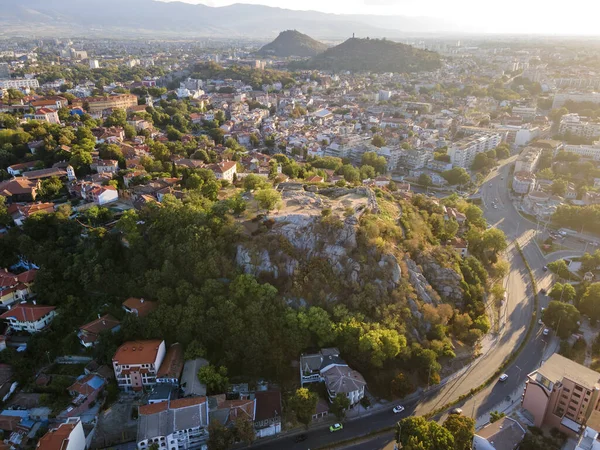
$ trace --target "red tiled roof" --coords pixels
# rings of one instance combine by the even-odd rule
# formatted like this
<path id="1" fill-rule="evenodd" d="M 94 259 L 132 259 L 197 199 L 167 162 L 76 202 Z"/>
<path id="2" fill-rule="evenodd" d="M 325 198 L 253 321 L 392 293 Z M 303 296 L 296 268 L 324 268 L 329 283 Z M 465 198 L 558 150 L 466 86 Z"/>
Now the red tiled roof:
<path id="1" fill-rule="evenodd" d="M 131 297 L 124 301 L 122 305 L 126 307 L 131 310 L 137 311 L 137 315 L 140 317 L 144 317 L 154 310 L 158 305 L 156 302 L 146 300 L 142 298 L 137 298 Z"/>
<path id="2" fill-rule="evenodd" d="M 13 317 L 20 322 L 34 322 L 40 319 L 47 314 L 56 309 L 55 307 L 51 306 L 47 306 L 26 304 L 22 304 L 0 315 L 0 319 L 7 319 Z"/>
<path id="3" fill-rule="evenodd" d="M 113 357 L 113 361 L 117 362 L 120 365 L 127 364 L 125 365 L 134 364 L 150 364 L 155 362 L 159 347 L 163 341 L 159 339 L 154 340 L 140 341 L 130 341 L 123 344 L 118 349 Z"/>
<path id="4" fill-rule="evenodd" d="M 18 281 L 22 283 L 32 283 L 35 279 L 37 273 L 37 269 L 31 269 L 18 275 L 17 276 Z"/>
<path id="5" fill-rule="evenodd" d="M 165 357 L 157 373 L 157 378 L 180 378 L 183 368 L 184 360 L 183 349 L 180 343 L 176 343 L 171 345 L 166 353 Z"/>
<path id="6" fill-rule="evenodd" d="M 71 433 L 78 424 L 72 423 L 67 424 L 63 423 L 57 429 L 48 431 L 45 435 L 40 438 L 36 447 L 36 450 L 62 450 L 65 448 Z"/>
<path id="7" fill-rule="evenodd" d="M 107 314 L 95 320 L 80 327 L 80 330 L 97 335 L 106 330 L 111 330 L 120 324 L 120 321 L 119 321 L 109 314 Z"/>

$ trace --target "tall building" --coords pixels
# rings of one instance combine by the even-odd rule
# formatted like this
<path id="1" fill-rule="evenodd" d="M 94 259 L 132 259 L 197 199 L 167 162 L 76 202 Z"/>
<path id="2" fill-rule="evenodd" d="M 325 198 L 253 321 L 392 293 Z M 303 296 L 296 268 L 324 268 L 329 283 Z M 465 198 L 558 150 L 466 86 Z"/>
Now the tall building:
<path id="1" fill-rule="evenodd" d="M 577 154 L 584 158 L 589 158 L 597 161 L 600 160 L 600 141 L 596 141 L 591 145 L 568 145 L 564 146 L 564 151 Z"/>
<path id="2" fill-rule="evenodd" d="M 559 129 L 559 134 L 563 135 L 568 134 L 588 139 L 600 137 L 600 123 L 596 122 L 582 121 L 580 116 L 574 112 L 570 114 L 565 114 L 561 119 Z"/>
<path id="3" fill-rule="evenodd" d="M 0 80 L 0 88 L 8 89 L 11 88 L 17 89 L 22 88 L 26 88 L 35 89 L 39 87 L 39 83 L 37 79 L 33 78 L 25 78 L 21 79 L 10 79 Z"/>
<path id="4" fill-rule="evenodd" d="M 526 147 L 521 153 L 516 161 L 515 166 L 514 172 L 534 172 L 539 162 L 542 153 L 541 149 L 532 147 Z"/>
<path id="5" fill-rule="evenodd" d="M 500 134 L 494 133 L 480 133 L 462 139 L 452 144 L 448 150 L 448 155 L 450 156 L 451 162 L 455 167 L 461 167 L 467 169 L 471 167 L 476 155 L 483 152 L 496 148 L 502 141 Z"/>
<path id="6" fill-rule="evenodd" d="M 111 108 L 115 108 L 126 109 L 132 106 L 137 106 L 137 96 L 130 94 L 123 94 L 119 95 L 104 97 L 90 97 L 85 100 L 88 102 L 88 108 L 91 113 L 98 112 Z"/>
<path id="7" fill-rule="evenodd" d="M 535 426 L 540 427 L 544 426 L 555 427 L 561 431 L 571 435 L 578 432 L 586 423 L 592 412 L 600 410 L 599 394 L 600 390 L 600 373 L 579 364 L 558 354 L 553 354 L 540 368 L 529 374 L 522 399 L 522 405 L 533 417 Z"/>
<path id="8" fill-rule="evenodd" d="M 89 62 L 89 68 L 92 69 L 96 69 L 100 68 L 100 66 L 98 60 L 94 59 L 90 59 Z"/>
<path id="9" fill-rule="evenodd" d="M 118 349 L 113 357 L 113 367 L 118 386 L 122 389 L 128 391 L 140 391 L 145 387 L 153 386 L 156 382 L 157 373 L 165 357 L 166 351 L 165 346 L 165 342 L 161 340 L 150 340 L 146 341 L 133 341 L 127 342 L 122 345 Z"/>

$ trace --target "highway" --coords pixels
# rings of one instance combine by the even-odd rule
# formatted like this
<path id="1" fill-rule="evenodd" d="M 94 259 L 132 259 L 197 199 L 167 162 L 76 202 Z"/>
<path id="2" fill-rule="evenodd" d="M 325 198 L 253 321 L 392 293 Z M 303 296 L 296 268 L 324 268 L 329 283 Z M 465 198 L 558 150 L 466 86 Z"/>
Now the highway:
<path id="1" fill-rule="evenodd" d="M 506 253 L 511 269 L 506 281 L 507 299 L 501 311 L 501 327 L 495 345 L 474 362 L 464 373 L 441 388 L 426 394 L 414 404 L 406 405 L 406 410 L 398 416 L 387 410 L 365 417 L 346 422 L 342 431 L 331 434 L 327 429 L 313 430 L 307 433 L 308 439 L 300 444 L 294 443 L 290 437 L 284 445 L 281 440 L 252 446 L 257 448 L 273 450 L 283 448 L 304 450 L 359 436 L 378 429 L 393 425 L 401 418 L 407 415 L 424 415 L 456 399 L 484 382 L 514 353 L 525 336 L 532 316 L 534 304 L 532 286 L 525 266 L 514 244 L 514 240 L 518 240 L 537 280 L 538 289 L 550 287 L 551 276 L 543 270 L 545 259 L 533 241 L 536 225 L 520 217 L 509 198 L 508 181 L 511 158 L 490 175 L 481 189 L 485 217 L 491 225 L 504 231 L 510 244 Z M 498 407 L 519 401 L 527 374 L 539 367 L 544 354 L 551 350 L 553 344 L 552 335 L 546 337 L 542 335 L 542 327 L 536 323 L 534 333 L 517 359 L 506 371 L 509 376 L 507 381 L 493 383 L 477 395 L 459 405 L 465 414 L 475 418 L 482 418 Z M 338 447 L 356 450 L 388 450 L 393 439 L 393 433 L 387 433 L 357 444 Z M 546 306 L 548 298 L 540 295 L 540 306 Z M 492 201 L 498 205 L 493 209 Z"/>

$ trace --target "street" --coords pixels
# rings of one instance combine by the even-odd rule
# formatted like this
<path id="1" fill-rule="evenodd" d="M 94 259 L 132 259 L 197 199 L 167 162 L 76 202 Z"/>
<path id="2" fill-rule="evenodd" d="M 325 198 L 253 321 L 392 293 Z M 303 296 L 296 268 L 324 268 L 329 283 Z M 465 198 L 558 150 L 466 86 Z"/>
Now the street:
<path id="1" fill-rule="evenodd" d="M 536 224 L 522 218 L 511 203 L 507 186 L 511 158 L 488 178 L 481 189 L 484 214 L 490 224 L 504 231 L 510 244 L 506 253 L 511 269 L 506 281 L 507 300 L 501 311 L 501 324 L 496 344 L 486 353 L 476 360 L 463 374 L 439 389 L 427 393 L 415 403 L 407 405 L 404 413 L 396 415 L 387 410 L 345 422 L 342 432 L 330 433 L 328 429 L 311 430 L 307 433 L 308 439 L 301 443 L 294 443 L 291 437 L 284 444 L 281 440 L 255 445 L 256 448 L 272 450 L 284 448 L 297 449 L 313 449 L 331 443 L 365 435 L 370 432 L 393 425 L 401 418 L 410 415 L 424 415 L 456 399 L 484 382 L 514 353 L 525 336 L 532 316 L 534 304 L 532 287 L 527 270 L 514 244 L 517 239 L 537 280 L 538 289 L 550 287 L 551 276 L 542 269 L 547 262 L 533 240 Z M 549 347 L 552 336 L 542 336 L 542 327 L 536 323 L 534 333 L 516 360 L 505 372 L 510 377 L 504 382 L 495 382 L 473 397 L 460 404 L 464 414 L 477 419 L 488 413 L 504 402 L 518 402 L 527 374 L 539 367 L 543 356 Z M 390 432 L 359 443 L 340 448 L 359 450 L 389 449 L 394 434 Z M 548 298 L 540 295 L 540 307 L 547 306 Z M 492 200 L 497 204 L 497 208 L 492 207 Z"/>

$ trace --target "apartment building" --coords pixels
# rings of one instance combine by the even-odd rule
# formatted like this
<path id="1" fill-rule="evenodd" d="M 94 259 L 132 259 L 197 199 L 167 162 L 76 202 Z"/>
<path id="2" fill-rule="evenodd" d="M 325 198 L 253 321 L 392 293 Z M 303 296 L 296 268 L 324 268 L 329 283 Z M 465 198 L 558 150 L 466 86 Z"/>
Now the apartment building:
<path id="1" fill-rule="evenodd" d="M 466 137 L 452 144 L 448 150 L 448 154 L 450 157 L 453 166 L 469 169 L 474 161 L 475 155 L 496 148 L 501 142 L 501 138 L 500 134 L 494 133 L 482 133 Z"/>
<path id="2" fill-rule="evenodd" d="M 523 171 L 521 172 L 515 172 L 513 177 L 512 188 L 515 193 L 523 195 L 535 190 L 536 184 L 536 178 L 531 172 L 527 171 Z"/>
<path id="3" fill-rule="evenodd" d="M 86 439 L 81 420 L 79 417 L 70 417 L 66 422 L 61 424 L 57 427 L 50 430 L 43 436 L 39 440 L 36 446 L 36 450 L 86 450 Z"/>
<path id="4" fill-rule="evenodd" d="M 566 101 L 581 102 L 589 102 L 597 104 L 600 104 L 600 93 L 593 92 L 581 93 L 573 92 L 571 93 L 566 93 L 556 94 L 553 100 L 552 109 L 560 108 L 565 105 Z"/>
<path id="5" fill-rule="evenodd" d="M 521 153 L 515 163 L 515 172 L 534 172 L 536 169 L 540 159 L 542 153 L 542 149 L 531 147 L 526 147 Z"/>
<path id="6" fill-rule="evenodd" d="M 600 137 L 600 122 L 595 122 L 583 121 L 579 115 L 574 113 L 564 115 L 561 119 L 559 127 L 559 134 L 564 135 L 568 134 L 588 139 Z"/>
<path id="7" fill-rule="evenodd" d="M 55 306 L 46 306 L 31 304 L 20 304 L 0 315 L 0 319 L 6 320 L 10 328 L 15 331 L 23 331 L 31 333 L 35 333 L 43 330 L 50 325 L 56 315 Z"/>
<path id="8" fill-rule="evenodd" d="M 124 343 L 116 352 L 112 359 L 115 377 L 120 388 L 126 391 L 140 391 L 145 387 L 153 386 L 156 382 L 157 373 L 165 357 L 166 351 L 164 340 L 148 340 L 146 341 L 132 341 Z"/>
<path id="9" fill-rule="evenodd" d="M 103 97 L 90 97 L 86 99 L 88 106 L 89 113 L 96 113 L 111 108 L 127 109 L 138 104 L 136 96 L 131 94 L 124 94 L 120 95 Z"/>
<path id="10" fill-rule="evenodd" d="M 514 106 L 512 109 L 512 114 L 520 117 L 525 120 L 531 120 L 535 118 L 537 114 L 537 109 L 538 108 L 534 107 Z"/>
<path id="11" fill-rule="evenodd" d="M 0 80 L 0 88 L 8 89 L 11 88 L 16 89 L 25 88 L 34 89 L 39 88 L 39 83 L 37 79 L 31 78 L 24 78 L 22 79 L 8 79 Z"/>
<path id="12" fill-rule="evenodd" d="M 600 390 L 600 373 L 590 369 L 558 354 L 553 354 L 540 368 L 529 374 L 522 398 L 522 405 L 533 417 L 535 426 L 539 427 L 544 426 L 555 427 L 561 431 L 571 435 L 578 433 L 586 423 L 592 412 L 600 410 L 599 394 Z"/>
<path id="13" fill-rule="evenodd" d="M 600 141 L 596 141 L 591 145 L 564 145 L 564 151 L 571 153 L 575 153 L 579 155 L 583 158 L 587 158 L 592 159 L 597 161 L 600 160 Z"/>
<path id="14" fill-rule="evenodd" d="M 40 108 L 35 112 L 34 119 L 37 120 L 47 122 L 51 124 L 60 124 L 60 120 L 58 114 L 55 110 L 48 108 Z"/>

